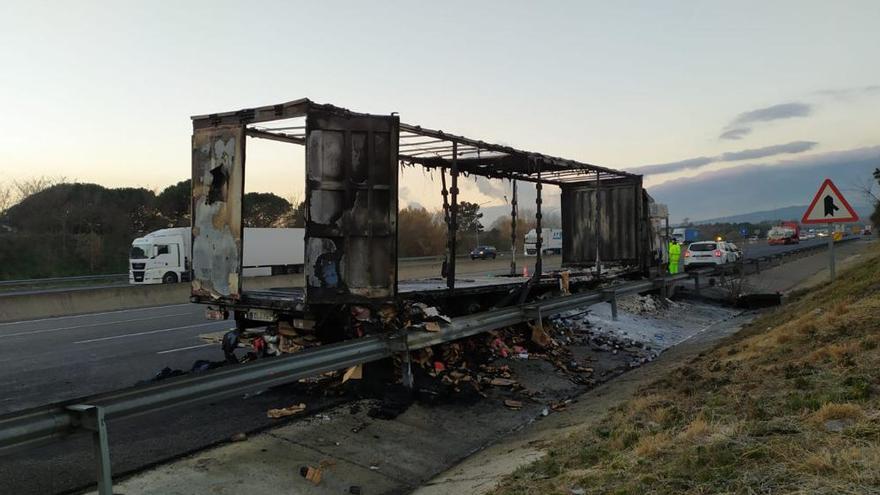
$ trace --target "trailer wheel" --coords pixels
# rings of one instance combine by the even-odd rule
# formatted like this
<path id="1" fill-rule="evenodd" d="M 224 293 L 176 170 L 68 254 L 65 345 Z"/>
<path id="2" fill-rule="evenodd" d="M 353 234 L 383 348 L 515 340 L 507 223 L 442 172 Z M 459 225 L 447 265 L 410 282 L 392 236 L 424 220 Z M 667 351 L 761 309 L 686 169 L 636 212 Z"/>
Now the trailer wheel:
<path id="1" fill-rule="evenodd" d="M 163 276 L 162 281 L 163 284 L 173 284 L 178 282 L 178 278 L 176 274 L 172 272 L 168 272 Z"/>

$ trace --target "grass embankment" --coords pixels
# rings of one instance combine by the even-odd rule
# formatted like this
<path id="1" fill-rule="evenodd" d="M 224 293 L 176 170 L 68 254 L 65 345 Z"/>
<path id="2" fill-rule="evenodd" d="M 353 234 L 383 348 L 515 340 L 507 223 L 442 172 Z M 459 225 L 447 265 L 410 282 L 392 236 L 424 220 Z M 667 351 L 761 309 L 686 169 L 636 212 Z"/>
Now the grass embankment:
<path id="1" fill-rule="evenodd" d="M 512 474 L 497 488 L 496 493 L 612 493 L 616 494 L 791 493 L 880 493 L 880 252 L 874 247 L 865 261 L 842 274 L 836 283 L 802 294 L 780 309 L 763 316 L 714 349 L 640 391 L 638 395 L 586 429 L 555 443 L 543 459 Z"/>

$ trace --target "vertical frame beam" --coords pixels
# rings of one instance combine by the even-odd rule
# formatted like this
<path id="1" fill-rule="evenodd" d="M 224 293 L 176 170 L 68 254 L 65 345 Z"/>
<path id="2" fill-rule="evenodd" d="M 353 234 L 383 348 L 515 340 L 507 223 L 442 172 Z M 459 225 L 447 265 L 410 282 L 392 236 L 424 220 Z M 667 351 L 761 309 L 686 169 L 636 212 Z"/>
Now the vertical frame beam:
<path id="1" fill-rule="evenodd" d="M 440 167 L 442 189 L 441 191 L 443 204 L 444 222 L 447 227 L 447 238 L 445 248 L 445 255 L 441 269 L 441 276 L 447 279 L 447 285 L 448 283 L 448 275 L 450 255 L 450 237 L 451 233 L 450 226 L 450 208 L 448 198 L 449 193 L 446 180 L 446 171 L 445 167 Z"/>
<path id="2" fill-rule="evenodd" d="M 450 221 L 448 225 L 449 256 L 449 260 L 447 272 L 447 286 L 450 292 L 454 291 L 456 271 L 456 237 L 458 225 L 458 174 L 459 176 L 457 157 L 457 142 L 453 142 L 452 162 L 451 171 L 451 186 L 450 191 L 451 195 L 450 214 Z"/>
<path id="3" fill-rule="evenodd" d="M 537 181 L 535 186 L 536 188 L 536 231 L 537 235 L 536 244 L 536 258 L 534 278 L 538 280 L 541 276 L 543 267 L 542 258 L 542 188 L 540 163 L 537 161 Z"/>
<path id="4" fill-rule="evenodd" d="M 600 203 L 601 205 L 600 197 L 601 189 L 600 187 L 601 183 L 600 174 L 597 170 L 596 175 L 596 184 L 595 193 L 596 199 L 594 203 L 594 213 L 595 217 L 594 224 L 594 231 L 596 247 L 596 259 L 595 264 L 597 277 L 601 277 L 601 257 L 600 253 L 602 244 L 600 223 L 601 223 Z"/>
<path id="5" fill-rule="evenodd" d="M 511 277 L 516 275 L 516 241 L 517 235 L 516 231 L 517 223 L 517 182 L 513 178 L 512 183 L 511 217 L 511 252 L 510 273 Z"/>

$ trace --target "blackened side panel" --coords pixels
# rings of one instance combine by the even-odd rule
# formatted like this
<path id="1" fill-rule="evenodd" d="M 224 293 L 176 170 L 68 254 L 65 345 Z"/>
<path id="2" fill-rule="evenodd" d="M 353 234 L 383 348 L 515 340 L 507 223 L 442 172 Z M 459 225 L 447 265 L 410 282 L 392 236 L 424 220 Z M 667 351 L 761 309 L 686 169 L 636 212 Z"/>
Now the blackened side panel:
<path id="1" fill-rule="evenodd" d="M 242 226 L 241 217 L 244 188 L 245 130 L 241 125 L 196 129 L 192 141 L 192 266 L 193 270 L 192 295 L 201 298 L 230 303 L 239 300 L 241 296 L 242 244 Z"/>
<path id="2" fill-rule="evenodd" d="M 395 116 L 369 116 L 322 110 L 311 110 L 307 118 L 306 243 L 305 269 L 306 279 L 306 303 L 313 304 L 363 302 L 394 299 L 397 291 L 397 141 L 399 121 Z"/>
<path id="3" fill-rule="evenodd" d="M 642 196 L 641 180 L 638 176 L 633 178 L 602 181 L 598 188 L 595 181 L 564 185 L 562 189 L 563 249 L 563 265 L 568 266 L 585 266 L 595 264 L 597 256 L 597 244 L 599 257 L 602 263 L 640 264 L 643 256 L 642 230 L 640 220 Z"/>

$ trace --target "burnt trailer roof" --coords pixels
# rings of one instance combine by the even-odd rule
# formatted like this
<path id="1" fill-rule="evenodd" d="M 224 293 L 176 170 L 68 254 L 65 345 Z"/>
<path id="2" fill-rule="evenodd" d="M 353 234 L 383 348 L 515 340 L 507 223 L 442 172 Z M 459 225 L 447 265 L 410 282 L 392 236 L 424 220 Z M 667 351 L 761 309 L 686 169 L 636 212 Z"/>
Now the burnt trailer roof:
<path id="1" fill-rule="evenodd" d="M 455 158 L 459 172 L 490 178 L 522 180 L 562 186 L 574 182 L 615 179 L 639 176 L 634 174 L 601 166 L 520 149 L 401 122 L 399 127 L 398 156 L 400 163 L 407 165 L 420 165 L 426 168 L 448 168 Z M 306 98 L 284 103 L 221 113 L 192 116 L 194 130 L 224 125 L 247 125 L 247 136 L 305 145 L 306 126 L 270 127 L 255 125 L 262 123 L 304 117 L 313 109 L 353 115 L 368 115 L 332 105 L 316 103 Z"/>

